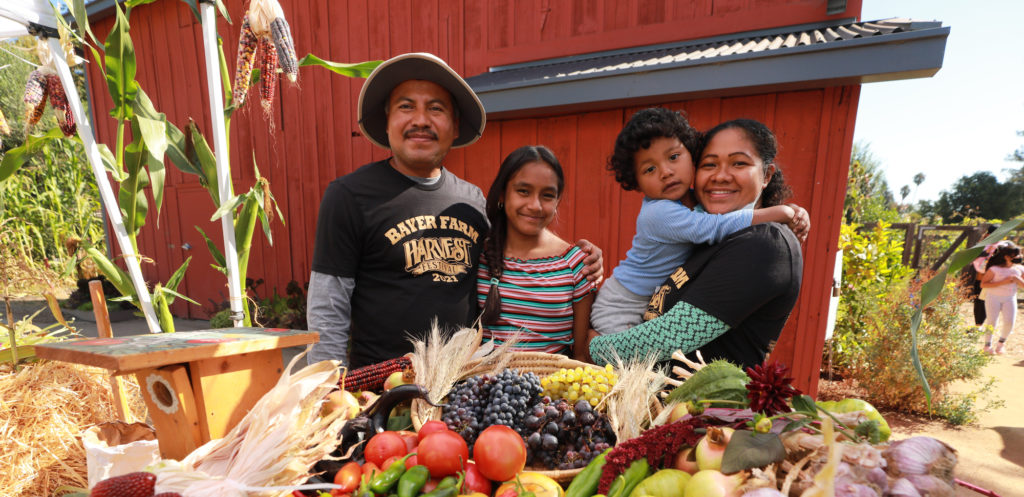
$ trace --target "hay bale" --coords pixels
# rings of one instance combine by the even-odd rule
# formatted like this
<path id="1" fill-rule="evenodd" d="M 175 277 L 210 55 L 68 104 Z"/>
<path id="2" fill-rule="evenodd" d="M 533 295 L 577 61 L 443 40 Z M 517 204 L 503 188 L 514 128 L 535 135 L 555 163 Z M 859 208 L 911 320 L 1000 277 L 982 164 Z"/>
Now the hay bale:
<path id="1" fill-rule="evenodd" d="M 9 365 L 2 365 L 0 371 L 0 467 L 7 469 L 0 473 L 0 496 L 51 496 L 59 486 L 87 487 L 86 457 L 80 434 L 93 425 L 117 419 L 107 370 L 57 361 L 40 361 L 12 371 Z M 136 419 L 146 419 L 146 409 L 133 376 L 126 378 L 126 389 L 131 410 Z"/>

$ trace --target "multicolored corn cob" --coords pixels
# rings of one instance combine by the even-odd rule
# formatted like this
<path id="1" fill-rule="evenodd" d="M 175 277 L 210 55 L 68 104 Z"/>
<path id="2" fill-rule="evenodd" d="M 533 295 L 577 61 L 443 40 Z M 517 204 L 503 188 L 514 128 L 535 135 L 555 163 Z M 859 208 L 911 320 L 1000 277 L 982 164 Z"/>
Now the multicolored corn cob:
<path id="1" fill-rule="evenodd" d="M 259 58 L 261 75 L 260 78 L 260 97 L 265 116 L 270 117 L 277 80 L 278 54 L 274 44 L 270 38 L 265 37 L 260 39 L 259 46 L 260 53 Z"/>
<path id="2" fill-rule="evenodd" d="M 270 27 L 272 35 L 278 54 L 279 62 L 282 70 L 293 84 L 297 79 L 298 69 L 298 63 L 289 25 L 284 17 L 277 17 L 271 22 Z"/>
<path id="3" fill-rule="evenodd" d="M 43 114 L 48 93 L 48 85 L 46 76 L 40 70 L 34 70 L 29 76 L 27 81 L 23 98 L 25 109 L 25 114 L 26 126 L 31 126 L 39 122 Z"/>
<path id="4" fill-rule="evenodd" d="M 244 103 L 249 87 L 253 68 L 255 61 L 256 51 L 259 41 L 252 28 L 249 21 L 248 15 L 243 16 L 243 20 L 239 38 L 238 51 L 236 61 L 236 72 L 233 87 L 233 100 L 235 107 L 239 107 Z"/>
<path id="5" fill-rule="evenodd" d="M 341 381 L 341 387 L 349 391 L 356 392 L 366 390 L 380 391 L 383 387 L 384 383 L 388 376 L 395 372 L 401 372 L 411 367 L 411 358 L 404 356 L 356 369 L 348 372 Z"/>
<path id="6" fill-rule="evenodd" d="M 66 94 L 58 76 L 54 75 L 47 75 L 46 78 L 48 89 L 49 99 L 59 126 L 65 136 L 71 136 L 76 133 L 77 127 L 73 113 Z"/>

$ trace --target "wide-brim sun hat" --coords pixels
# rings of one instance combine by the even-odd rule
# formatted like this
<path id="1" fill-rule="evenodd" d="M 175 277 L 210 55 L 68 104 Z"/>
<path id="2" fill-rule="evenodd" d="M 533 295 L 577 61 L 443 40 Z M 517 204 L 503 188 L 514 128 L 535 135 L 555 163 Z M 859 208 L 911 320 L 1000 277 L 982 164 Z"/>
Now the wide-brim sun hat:
<path id="1" fill-rule="evenodd" d="M 359 95 L 357 114 L 360 129 L 363 135 L 373 143 L 384 148 L 390 148 L 387 133 L 387 118 L 384 110 L 393 88 L 408 80 L 424 80 L 432 82 L 446 89 L 453 97 L 459 112 L 459 124 L 458 135 L 453 142 L 452 148 L 467 146 L 479 139 L 483 132 L 486 121 L 486 114 L 482 103 L 467 83 L 441 59 L 429 53 L 406 53 L 384 61 L 366 78 Z"/>

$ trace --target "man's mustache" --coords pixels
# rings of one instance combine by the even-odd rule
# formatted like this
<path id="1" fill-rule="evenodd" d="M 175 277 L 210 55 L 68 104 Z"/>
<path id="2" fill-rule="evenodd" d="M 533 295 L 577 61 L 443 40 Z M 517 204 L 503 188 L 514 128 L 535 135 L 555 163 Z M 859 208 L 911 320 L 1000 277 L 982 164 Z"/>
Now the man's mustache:
<path id="1" fill-rule="evenodd" d="M 403 138 L 408 138 L 414 134 L 427 135 L 432 139 L 437 140 L 438 137 L 434 131 L 428 128 L 413 128 L 403 133 Z"/>

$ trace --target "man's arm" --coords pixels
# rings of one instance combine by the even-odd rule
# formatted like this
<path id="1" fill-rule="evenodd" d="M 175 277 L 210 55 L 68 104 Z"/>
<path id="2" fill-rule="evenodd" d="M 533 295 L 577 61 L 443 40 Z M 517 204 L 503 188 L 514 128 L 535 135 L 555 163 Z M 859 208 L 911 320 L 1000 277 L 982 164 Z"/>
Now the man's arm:
<path id="1" fill-rule="evenodd" d="M 581 239 L 575 243 L 584 252 L 589 255 L 582 261 L 585 265 L 582 273 L 588 281 L 594 282 L 596 285 L 600 283 L 603 277 L 603 254 L 601 249 L 592 243 L 585 239 Z"/>
<path id="2" fill-rule="evenodd" d="M 348 353 L 347 349 L 350 336 L 351 316 L 351 299 L 355 286 L 354 278 L 335 276 L 312 271 L 307 296 L 307 322 L 310 330 L 319 332 L 320 339 L 307 357 L 308 364 L 312 364 L 324 360 L 341 360 L 343 367 L 348 365 Z"/>

